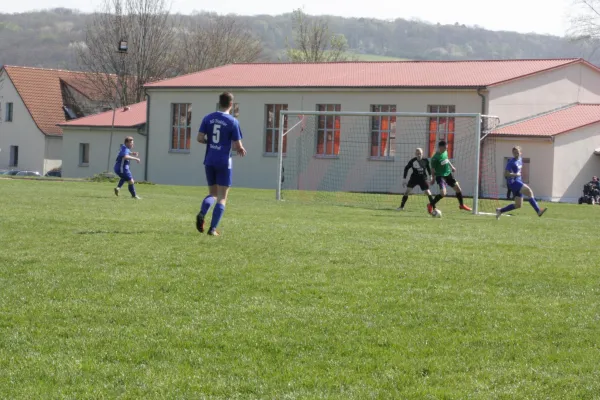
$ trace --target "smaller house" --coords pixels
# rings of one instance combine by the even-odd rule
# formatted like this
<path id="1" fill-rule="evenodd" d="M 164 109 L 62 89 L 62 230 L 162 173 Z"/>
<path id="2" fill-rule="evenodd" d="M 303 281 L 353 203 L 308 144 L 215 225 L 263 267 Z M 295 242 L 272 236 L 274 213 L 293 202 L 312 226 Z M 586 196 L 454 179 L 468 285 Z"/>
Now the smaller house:
<path id="1" fill-rule="evenodd" d="M 600 157 L 596 151 L 600 146 L 600 104 L 581 104 L 577 103 L 548 112 L 500 126 L 492 132 L 491 139 L 495 144 L 497 180 L 506 186 L 503 175 L 504 168 L 514 146 L 519 144 L 523 151 L 523 179 L 525 183 L 530 184 L 536 197 L 546 200 L 566 202 L 576 202 L 581 195 L 584 184 L 590 181 L 592 177 L 600 175 Z"/>
<path id="2" fill-rule="evenodd" d="M 43 174 L 52 169 L 60 167 L 62 163 L 62 129 L 59 124 L 69 120 L 104 111 L 107 104 L 104 98 L 91 82 L 92 74 L 62 70 L 12 66 L 3 66 L 0 70 L 0 149 L 0 168 L 36 170 Z"/>
<path id="3" fill-rule="evenodd" d="M 59 124 L 63 133 L 63 157 L 62 176 L 72 178 L 82 178 L 108 171 L 112 171 L 120 146 L 126 137 L 130 136 L 134 137 L 135 151 L 140 152 L 141 164 L 132 163 L 131 168 L 135 178 L 142 180 L 145 174 L 146 162 L 146 142 L 145 129 L 147 108 L 145 101 L 118 109 L 114 112 L 109 111 Z M 113 115 L 114 117 L 114 130 L 113 127 Z"/>

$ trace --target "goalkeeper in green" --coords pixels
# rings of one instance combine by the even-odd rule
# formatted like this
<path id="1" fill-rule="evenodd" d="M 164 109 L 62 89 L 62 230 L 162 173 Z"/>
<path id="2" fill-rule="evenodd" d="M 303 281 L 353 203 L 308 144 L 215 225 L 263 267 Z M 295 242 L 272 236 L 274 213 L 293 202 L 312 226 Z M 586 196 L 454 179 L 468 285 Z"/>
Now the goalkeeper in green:
<path id="1" fill-rule="evenodd" d="M 428 205 L 428 210 L 430 214 L 435 208 L 435 204 L 445 197 L 447 193 L 446 187 L 448 186 L 452 187 L 456 194 L 459 204 L 459 209 L 467 211 L 471 211 L 471 208 L 464 204 L 464 200 L 460 186 L 457 180 L 453 177 L 452 173 L 457 171 L 456 169 L 449 160 L 447 150 L 447 145 L 445 141 L 440 141 L 438 144 L 438 150 L 431 159 L 432 172 L 432 178 L 440 186 L 440 193 L 434 199 L 433 203 Z"/>

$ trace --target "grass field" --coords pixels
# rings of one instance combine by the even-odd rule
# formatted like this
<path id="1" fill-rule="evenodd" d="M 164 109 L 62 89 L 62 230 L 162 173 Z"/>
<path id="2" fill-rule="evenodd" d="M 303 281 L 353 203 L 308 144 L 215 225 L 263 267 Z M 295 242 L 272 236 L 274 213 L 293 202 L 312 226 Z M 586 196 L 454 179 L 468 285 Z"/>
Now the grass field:
<path id="1" fill-rule="evenodd" d="M 0 398 L 15 399 L 590 399 L 600 398 L 600 264 L 598 255 L 600 207 L 553 204 L 542 219 L 526 208 L 500 220 L 451 211 L 447 202 L 443 219 L 434 219 L 408 204 L 405 215 L 385 210 L 274 202 L 272 191 L 233 189 L 219 239 L 196 233 L 194 220 L 204 188 L 139 185 L 142 201 L 114 197 L 111 184 L 0 180 Z"/>

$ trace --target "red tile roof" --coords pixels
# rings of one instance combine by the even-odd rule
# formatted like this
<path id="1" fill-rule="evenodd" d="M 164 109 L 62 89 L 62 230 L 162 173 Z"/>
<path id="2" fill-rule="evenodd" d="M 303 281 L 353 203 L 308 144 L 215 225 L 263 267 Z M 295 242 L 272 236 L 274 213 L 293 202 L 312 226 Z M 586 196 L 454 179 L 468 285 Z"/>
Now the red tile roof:
<path id="1" fill-rule="evenodd" d="M 3 66 L 6 72 L 39 129 L 46 135 L 62 135 L 62 128 L 56 125 L 65 121 L 65 113 L 63 109 L 63 100 L 61 86 L 61 81 L 72 87 L 90 99 L 100 99 L 98 91 L 91 88 L 89 81 L 89 73 L 61 70 L 11 66 Z"/>
<path id="2" fill-rule="evenodd" d="M 502 60 L 480 61 L 421 61 L 375 62 L 309 63 L 234 64 L 147 84 L 147 88 L 173 88 L 190 87 L 223 88 L 338 88 L 350 87 L 359 88 L 430 87 L 466 88 L 483 87 L 498 84 L 536 73 L 577 63 L 582 63 L 597 68 L 581 59 L 545 59 L 541 60 Z"/>
<path id="3" fill-rule="evenodd" d="M 128 106 L 116 109 L 114 126 L 121 128 L 131 128 L 138 127 L 146 123 L 147 102 L 145 101 Z M 70 127 L 112 127 L 113 110 L 89 116 L 73 120 L 60 124 L 61 126 Z"/>
<path id="4" fill-rule="evenodd" d="M 568 132 L 596 123 L 600 123 L 600 104 L 575 104 L 570 106 L 503 126 L 501 126 L 491 132 L 496 136 L 517 136 L 540 137 L 549 137 Z"/>

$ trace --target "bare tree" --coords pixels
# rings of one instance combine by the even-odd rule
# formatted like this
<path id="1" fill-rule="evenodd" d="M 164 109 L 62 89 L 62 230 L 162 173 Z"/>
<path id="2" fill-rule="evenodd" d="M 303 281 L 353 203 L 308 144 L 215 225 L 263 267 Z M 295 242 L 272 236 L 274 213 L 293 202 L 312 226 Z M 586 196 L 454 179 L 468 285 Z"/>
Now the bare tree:
<path id="1" fill-rule="evenodd" d="M 347 52 L 348 48 L 346 38 L 342 35 L 331 34 L 329 24 L 326 18 L 322 17 L 309 17 L 300 9 L 295 9 L 292 14 L 293 46 L 287 45 L 286 53 L 289 60 L 293 62 L 326 62 L 347 61 L 353 59 Z"/>
<path id="2" fill-rule="evenodd" d="M 202 19 L 197 18 L 190 27 L 182 32 L 180 39 L 183 56 L 179 68 L 180 73 L 188 73 L 233 63 L 251 63 L 260 60 L 263 50 L 261 42 L 256 38 L 245 24 L 233 16 L 223 16 L 204 14 Z"/>
<path id="3" fill-rule="evenodd" d="M 89 83 L 107 99 L 111 99 L 118 91 L 117 102 L 119 106 L 141 101 L 144 97 L 144 83 L 169 76 L 173 72 L 175 59 L 173 55 L 176 35 L 175 27 L 166 4 L 166 0 L 104 0 L 102 11 L 94 14 L 87 27 L 85 42 L 77 48 L 78 60 L 82 68 L 90 72 Z M 126 54 L 117 52 L 119 40 L 128 40 L 128 50 Z"/>
<path id="4" fill-rule="evenodd" d="M 600 47 L 600 0 L 573 0 L 573 6 L 570 17 L 570 26 L 567 32 L 567 35 L 571 42 L 575 43 L 580 47 L 586 58 L 591 58 Z"/>

